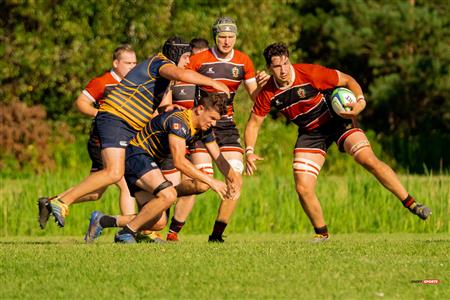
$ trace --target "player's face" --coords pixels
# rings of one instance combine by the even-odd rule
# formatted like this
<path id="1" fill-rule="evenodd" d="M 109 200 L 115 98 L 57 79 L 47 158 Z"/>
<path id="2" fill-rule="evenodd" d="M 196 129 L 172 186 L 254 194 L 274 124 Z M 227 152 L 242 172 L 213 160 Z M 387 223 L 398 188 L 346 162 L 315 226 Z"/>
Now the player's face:
<path id="1" fill-rule="evenodd" d="M 216 121 L 220 119 L 220 114 L 216 111 L 212 109 L 206 109 L 202 106 L 199 106 L 198 113 L 198 124 L 202 131 L 206 131 L 207 130 L 211 127 L 216 125 Z"/>
<path id="2" fill-rule="evenodd" d="M 133 52 L 125 51 L 120 54 L 120 55 L 118 59 L 113 61 L 113 65 L 116 73 L 122 78 L 124 78 L 130 70 L 135 67 L 137 63 L 136 54 Z"/>
<path id="3" fill-rule="evenodd" d="M 284 56 L 273 56 L 271 59 L 271 63 L 269 67 L 272 74 L 275 78 L 279 84 L 285 85 L 290 83 L 291 81 L 291 64 L 288 57 Z"/>
<path id="4" fill-rule="evenodd" d="M 191 52 L 186 52 L 182 54 L 177 65 L 180 68 L 185 69 L 190 60 L 189 59 L 191 55 Z"/>
<path id="5" fill-rule="evenodd" d="M 216 37 L 217 49 L 223 54 L 229 54 L 233 49 L 235 45 L 236 41 L 236 34 L 231 32 L 223 32 L 218 34 L 217 39 Z"/>

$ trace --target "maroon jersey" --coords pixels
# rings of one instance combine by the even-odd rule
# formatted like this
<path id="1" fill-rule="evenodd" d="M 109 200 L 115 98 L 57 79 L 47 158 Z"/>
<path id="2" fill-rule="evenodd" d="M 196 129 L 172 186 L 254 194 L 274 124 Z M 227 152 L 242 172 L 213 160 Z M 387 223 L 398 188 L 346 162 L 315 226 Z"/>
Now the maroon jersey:
<path id="1" fill-rule="evenodd" d="M 222 59 L 217 56 L 216 50 L 213 48 L 206 51 L 201 52 L 191 56 L 190 61 L 187 68 L 198 72 L 203 75 L 224 83 L 230 89 L 230 99 L 228 103 L 228 116 L 233 116 L 233 99 L 236 92 L 242 81 L 255 81 L 255 71 L 253 63 L 247 55 L 239 51 L 234 49 L 229 59 Z M 209 93 L 218 91 L 208 86 L 201 86 L 200 88 Z"/>
<path id="2" fill-rule="evenodd" d="M 184 107 L 188 109 L 193 108 L 195 103 L 194 101 L 195 97 L 196 85 L 182 82 L 177 82 L 176 84 L 171 87 L 172 93 L 172 102 L 173 104 L 177 104 Z"/>
<path id="3" fill-rule="evenodd" d="M 273 76 L 269 81 L 262 89 L 257 97 L 252 112 L 259 116 L 266 116 L 270 111 L 271 107 L 274 107 L 303 130 L 308 131 L 312 130 L 326 123 L 331 119 L 332 115 L 327 105 L 322 91 L 337 86 L 339 79 L 339 71 L 312 64 L 293 64 L 291 68 L 291 73 L 293 81 L 292 85 L 285 87 L 279 87 Z"/>

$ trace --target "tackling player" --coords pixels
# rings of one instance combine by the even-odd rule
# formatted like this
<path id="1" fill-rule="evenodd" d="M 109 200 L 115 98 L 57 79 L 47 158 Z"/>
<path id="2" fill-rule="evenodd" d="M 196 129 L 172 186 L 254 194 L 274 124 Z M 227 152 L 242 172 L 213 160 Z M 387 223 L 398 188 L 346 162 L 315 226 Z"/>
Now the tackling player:
<path id="1" fill-rule="evenodd" d="M 296 189 L 301 204 L 312 224 L 316 233 L 315 241 L 324 241 L 328 239 L 329 235 L 320 203 L 315 192 L 317 177 L 324 162 L 327 150 L 332 142 L 336 142 L 341 152 L 345 152 L 352 156 L 356 161 L 374 175 L 382 185 L 396 196 L 410 212 L 425 220 L 431 213 L 429 208 L 421 204 L 415 202 L 414 198 L 407 192 L 392 169 L 376 157 L 364 132 L 352 122 L 367 105 L 361 88 L 354 78 L 337 70 L 329 69 L 319 65 L 305 64 L 290 64 L 288 47 L 281 43 L 273 43 L 264 50 L 264 56 L 272 77 L 262 89 L 256 100 L 245 131 L 246 157 L 247 173 L 252 174 L 256 169 L 256 161 L 262 159 L 254 151 L 259 129 L 272 106 L 279 111 L 299 127 L 299 135 L 295 146 L 293 167 Z M 341 113 L 340 116 L 334 116 L 326 102 L 323 90 L 332 89 L 339 86 L 344 86 L 351 90 L 356 96 L 358 102 L 349 104 L 351 111 Z"/>
<path id="2" fill-rule="evenodd" d="M 99 107 L 105 98 L 111 91 L 128 73 L 136 64 L 136 55 L 134 49 L 129 45 L 121 45 L 114 50 L 111 70 L 98 77 L 92 79 L 78 97 L 76 101 L 76 108 L 83 114 L 93 118 L 97 115 Z M 103 164 L 99 137 L 95 129 L 95 119 L 93 119 L 88 142 L 87 147 L 90 158 L 92 162 L 90 173 L 99 171 L 103 169 Z M 135 207 L 134 200 L 130 195 L 125 181 L 123 178 L 116 183 L 120 191 L 120 210 L 123 215 L 135 214 Z M 45 197 L 39 198 L 38 202 L 39 214 L 39 223 L 42 230 L 45 226 L 51 213 L 50 205 L 48 200 L 56 198 L 56 196 L 51 198 Z M 97 200 L 100 199 L 107 187 L 101 189 L 77 199 L 74 203 Z M 68 192 L 66 191 L 59 196 L 62 197 Z"/>
<path id="3" fill-rule="evenodd" d="M 187 110 L 174 110 L 157 116 L 141 131 L 134 138 L 127 149 L 125 177 L 131 192 L 138 200 L 147 202 L 137 216 L 130 221 L 125 217 L 116 218 L 112 216 L 97 213 L 95 218 L 91 219 L 86 236 L 86 241 L 91 242 L 99 236 L 103 228 L 109 227 L 124 226 L 123 230 L 116 234 L 115 241 L 121 243 L 135 243 L 137 232 L 143 229 L 160 230 L 166 223 L 165 211 L 176 201 L 177 196 L 184 196 L 202 193 L 211 188 L 218 193 L 222 199 L 227 198 L 233 201 L 238 196 L 242 182 L 241 177 L 236 174 L 221 153 L 211 128 L 226 110 L 226 95 L 210 94 L 212 95 L 200 97 L 198 106 Z M 226 184 L 207 175 L 199 170 L 185 157 L 186 151 L 186 145 L 192 144 L 198 140 L 202 140 L 221 171 L 226 178 Z M 160 169 L 160 163 L 170 155 L 173 157 L 173 162 L 176 168 L 191 178 L 182 182 L 174 188 L 172 183 L 165 178 Z"/>
<path id="4" fill-rule="evenodd" d="M 258 92 L 258 88 L 255 77 L 255 72 L 253 63 L 247 55 L 234 48 L 237 36 L 237 25 L 231 17 L 219 17 L 211 28 L 215 44 L 214 47 L 192 56 L 187 68 L 198 72 L 213 79 L 217 82 L 222 82 L 229 87 L 231 96 L 228 102 L 228 112 L 217 123 L 213 130 L 221 151 L 235 171 L 241 176 L 244 169 L 243 160 L 243 151 L 240 141 L 240 136 L 233 118 L 233 99 L 238 88 L 242 82 L 253 100 Z M 225 199 L 221 202 L 212 233 L 208 239 L 212 242 L 223 242 L 222 235 L 238 202 Z M 195 165 L 212 173 L 212 167 L 211 158 L 200 141 L 190 151 L 192 160 Z M 184 223 L 179 220 L 186 219 L 192 206 L 187 206 L 182 210 L 176 209 L 170 228 L 177 228 L 179 233 Z M 204 92 L 218 92 L 215 88 L 200 85 L 200 90 Z M 175 230 L 171 238 L 177 239 Z"/>
<path id="5" fill-rule="evenodd" d="M 132 69 L 116 88 L 108 95 L 96 116 L 96 129 L 100 138 L 102 150 L 102 157 L 106 168 L 91 174 L 62 197 L 60 196 L 50 201 L 52 214 L 60 227 L 64 227 L 65 217 L 68 213 L 68 207 L 77 199 L 109 185 L 118 182 L 124 174 L 125 150 L 129 142 L 150 120 L 155 110 L 159 105 L 170 80 L 176 80 L 213 87 L 228 94 L 228 88 L 222 83 L 213 80 L 196 72 L 180 69 L 174 64 L 183 53 L 191 51 L 189 45 L 178 37 L 172 37 L 165 42 L 162 52 L 152 56 Z"/>

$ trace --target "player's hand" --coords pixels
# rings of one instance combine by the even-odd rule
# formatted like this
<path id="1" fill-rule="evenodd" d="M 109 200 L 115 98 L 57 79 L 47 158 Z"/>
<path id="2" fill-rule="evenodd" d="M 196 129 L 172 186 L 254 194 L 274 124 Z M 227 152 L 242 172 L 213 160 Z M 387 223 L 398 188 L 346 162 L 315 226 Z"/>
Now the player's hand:
<path id="1" fill-rule="evenodd" d="M 365 101 L 359 101 L 361 102 L 351 103 L 347 103 L 346 106 L 351 107 L 351 110 L 350 111 L 346 111 L 339 113 L 340 116 L 347 119 L 353 119 L 357 117 L 361 111 L 363 111 L 365 107 Z"/>
<path id="2" fill-rule="evenodd" d="M 211 86 L 215 89 L 226 94 L 229 99 L 230 97 L 230 92 L 228 87 L 223 83 L 219 81 L 214 81 L 214 86 Z"/>
<path id="3" fill-rule="evenodd" d="M 228 189 L 228 185 L 223 182 L 219 180 L 212 178 L 212 180 L 210 184 L 210 187 L 216 192 L 217 192 L 221 199 L 223 200 L 227 197 Z"/>
<path id="4" fill-rule="evenodd" d="M 246 174 L 249 175 L 253 175 L 254 171 L 258 170 L 257 169 L 256 165 L 256 161 L 259 161 L 264 160 L 263 158 L 259 156 L 254 153 L 249 153 L 247 154 L 246 155 Z"/>
<path id="5" fill-rule="evenodd" d="M 169 112 L 175 109 L 183 110 L 187 109 L 186 108 L 180 105 L 176 104 L 170 104 L 165 107 L 164 112 Z"/>
<path id="6" fill-rule="evenodd" d="M 239 198 L 242 185 L 242 176 L 236 176 L 234 177 L 226 180 L 227 185 L 228 189 L 227 199 L 233 200 L 237 200 Z"/>
<path id="7" fill-rule="evenodd" d="M 270 75 L 268 74 L 263 70 L 264 71 L 258 71 L 256 75 L 256 81 L 259 88 L 261 88 L 267 83 L 270 78 Z"/>

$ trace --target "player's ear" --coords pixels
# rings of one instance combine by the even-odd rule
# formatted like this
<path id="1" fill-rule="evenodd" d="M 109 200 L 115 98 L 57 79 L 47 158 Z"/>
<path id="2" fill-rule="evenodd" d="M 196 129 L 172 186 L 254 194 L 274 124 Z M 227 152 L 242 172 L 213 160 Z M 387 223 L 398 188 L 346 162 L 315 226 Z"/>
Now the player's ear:
<path id="1" fill-rule="evenodd" d="M 113 61 L 113 67 L 116 68 L 118 67 L 119 63 L 120 62 L 116 59 L 114 60 Z"/>

